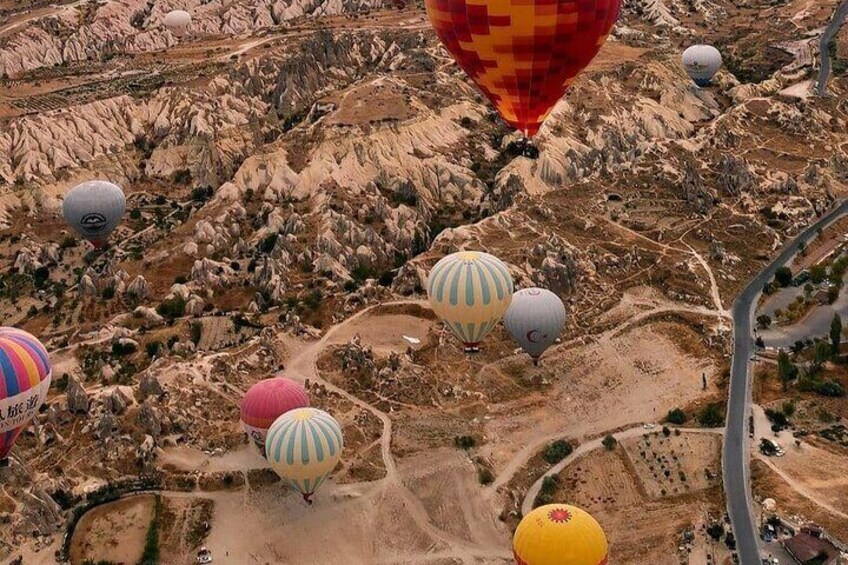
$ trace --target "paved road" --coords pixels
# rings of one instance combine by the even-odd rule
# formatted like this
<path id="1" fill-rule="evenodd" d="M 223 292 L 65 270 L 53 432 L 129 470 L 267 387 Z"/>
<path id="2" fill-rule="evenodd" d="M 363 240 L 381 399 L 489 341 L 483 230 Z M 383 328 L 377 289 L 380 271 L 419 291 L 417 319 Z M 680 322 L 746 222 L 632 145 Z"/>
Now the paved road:
<path id="1" fill-rule="evenodd" d="M 838 7 L 831 22 L 826 29 L 822 36 L 820 44 L 820 71 L 818 81 L 818 95 L 824 97 L 827 83 L 830 77 L 831 67 L 829 48 L 832 41 L 848 15 L 848 0 L 843 0 L 842 4 Z"/>
<path id="2" fill-rule="evenodd" d="M 757 535 L 752 512 L 749 470 L 747 429 L 751 390 L 750 385 L 749 361 L 753 348 L 752 329 L 754 310 L 759 296 L 765 284 L 772 279 L 777 268 L 786 264 L 799 250 L 799 243 L 807 244 L 817 237 L 817 230 L 824 228 L 848 212 L 848 200 L 843 200 L 788 244 L 781 252 L 758 276 L 753 279 L 737 298 L 733 306 L 734 334 L 734 344 L 723 456 L 723 477 L 729 514 L 736 538 L 741 565 L 761 565 L 761 561 Z"/>

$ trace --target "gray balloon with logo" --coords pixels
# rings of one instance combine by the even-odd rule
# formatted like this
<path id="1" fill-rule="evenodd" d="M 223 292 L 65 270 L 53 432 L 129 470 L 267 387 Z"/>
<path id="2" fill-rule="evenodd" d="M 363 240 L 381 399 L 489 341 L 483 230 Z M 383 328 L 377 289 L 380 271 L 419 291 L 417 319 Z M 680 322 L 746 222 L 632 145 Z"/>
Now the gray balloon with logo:
<path id="1" fill-rule="evenodd" d="M 102 247 L 109 236 L 119 224 L 126 209 L 126 201 L 122 188 L 110 182 L 101 180 L 94 180 L 85 182 L 72 188 L 65 197 L 63 204 L 63 215 L 66 222 L 81 236 L 91 242 L 97 247 Z"/>
<path id="2" fill-rule="evenodd" d="M 534 364 L 538 364 L 539 357 L 554 343 L 561 333 L 566 321 L 566 311 L 562 300 L 554 293 L 548 290 L 540 288 L 528 288 L 514 292 L 511 304 L 504 317 L 504 323 L 507 330 L 516 343 L 533 358 Z"/>

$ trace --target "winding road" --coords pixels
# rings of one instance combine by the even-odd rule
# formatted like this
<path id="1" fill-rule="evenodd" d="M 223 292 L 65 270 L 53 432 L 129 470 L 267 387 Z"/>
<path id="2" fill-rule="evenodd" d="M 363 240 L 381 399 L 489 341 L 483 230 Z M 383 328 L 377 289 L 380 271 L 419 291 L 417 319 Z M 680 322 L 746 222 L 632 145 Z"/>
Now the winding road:
<path id="1" fill-rule="evenodd" d="M 835 12 L 832 20 L 825 30 L 821 38 L 820 45 L 820 69 L 818 81 L 818 96 L 825 96 L 827 83 L 830 77 L 831 67 L 830 53 L 829 49 L 832 42 L 848 15 L 848 0 L 844 0 Z"/>
<path id="2" fill-rule="evenodd" d="M 771 280 L 778 268 L 788 263 L 799 252 L 801 243 L 806 245 L 816 238 L 818 230 L 823 229 L 848 213 L 848 200 L 841 200 L 828 212 L 822 216 L 784 247 L 780 254 L 746 286 L 733 305 L 734 342 L 727 415 L 727 424 L 722 458 L 724 483 L 729 515 L 736 539 L 741 565 L 760 565 L 761 561 L 758 538 L 752 513 L 747 426 L 751 400 L 750 358 L 753 350 L 752 328 L 755 307 L 765 284 Z"/>

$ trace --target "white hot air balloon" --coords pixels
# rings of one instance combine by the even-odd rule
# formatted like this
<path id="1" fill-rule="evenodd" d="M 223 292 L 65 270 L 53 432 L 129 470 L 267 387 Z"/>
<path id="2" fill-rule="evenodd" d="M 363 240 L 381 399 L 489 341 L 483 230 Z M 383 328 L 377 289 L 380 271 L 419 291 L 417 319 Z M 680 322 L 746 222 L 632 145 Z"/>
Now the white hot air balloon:
<path id="1" fill-rule="evenodd" d="M 66 222 L 84 238 L 88 240 L 97 248 L 102 247 L 108 237 L 119 224 L 126 208 L 126 202 L 124 194 L 120 187 L 110 182 L 98 180 L 83 183 L 72 188 L 66 196 L 63 203 L 63 215 Z"/>
<path id="2" fill-rule="evenodd" d="M 687 73 L 695 82 L 698 86 L 703 87 L 709 86 L 722 65 L 722 57 L 719 51 L 715 47 L 708 45 L 694 45 L 685 50 L 682 57 L 684 67 Z"/>
<path id="3" fill-rule="evenodd" d="M 538 360 L 542 353 L 552 345 L 559 336 L 564 326 L 566 318 L 566 312 L 563 302 L 557 295 L 550 291 L 542 288 L 527 288 L 515 292 L 510 305 L 504 317 L 504 325 L 516 343 L 533 358 L 534 364 L 538 364 Z"/>
<path id="4" fill-rule="evenodd" d="M 190 14 L 183 10 L 174 10 L 165 15 L 164 21 L 164 25 L 172 34 L 178 37 L 182 37 L 187 34 L 189 25 L 191 24 L 192 18 Z"/>

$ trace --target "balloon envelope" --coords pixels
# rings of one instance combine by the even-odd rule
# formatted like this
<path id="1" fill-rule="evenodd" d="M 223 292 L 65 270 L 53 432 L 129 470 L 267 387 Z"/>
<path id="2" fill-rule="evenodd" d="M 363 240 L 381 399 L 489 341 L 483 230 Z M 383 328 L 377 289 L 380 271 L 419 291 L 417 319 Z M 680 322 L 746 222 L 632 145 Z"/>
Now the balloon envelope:
<path id="1" fill-rule="evenodd" d="M 514 534 L 513 547 L 516 564 L 521 565 L 608 565 L 608 546 L 605 534 L 595 519 L 585 511 L 573 506 L 562 504 L 551 504 L 537 508 L 523 518 Z"/>
<path id="2" fill-rule="evenodd" d="M 507 330 L 519 346 L 532 357 L 536 359 L 555 342 L 564 327 L 566 316 L 566 311 L 561 299 L 551 291 L 539 288 L 530 288 L 520 290 L 514 293 L 511 304 L 504 317 L 504 324 Z"/>
<path id="3" fill-rule="evenodd" d="M 66 222 L 84 238 L 98 246 L 103 243 L 119 224 L 126 208 L 126 201 L 122 189 L 116 185 L 106 181 L 96 180 L 83 183 L 72 188 L 66 196 L 63 203 L 63 215 Z"/>
<path id="4" fill-rule="evenodd" d="M 341 428 L 337 421 L 326 412 L 313 408 L 300 408 L 288 412 L 277 419 L 268 431 L 266 442 L 266 456 L 273 470 L 291 486 L 301 493 L 307 501 L 324 482 L 331 473 L 340 459 L 343 448 L 343 438 Z"/>
<path id="5" fill-rule="evenodd" d="M 192 20 L 191 14 L 183 10 L 174 10 L 165 15 L 164 21 L 165 27 L 178 37 L 185 35 Z"/>
<path id="6" fill-rule="evenodd" d="M 694 45 L 685 50 L 682 57 L 684 67 L 688 75 L 700 86 L 706 86 L 710 85 L 712 80 L 722 66 L 722 57 L 719 51 L 714 47 L 707 45 Z"/>
<path id="7" fill-rule="evenodd" d="M 467 350 L 475 350 L 483 339 L 499 321 L 509 306 L 513 292 L 513 282 L 507 266 L 497 258 L 487 253 L 471 251 L 464 251 L 449 255 L 441 259 L 432 269 L 428 278 L 427 289 L 430 302 L 434 311 L 464 344 Z"/>
<path id="8" fill-rule="evenodd" d="M 37 338 L 24 331 L 9 327 L 0 327 L 0 460 L 5 459 L 17 438 L 37 413 L 47 396 L 51 378 L 51 367 L 47 351 Z"/>
<path id="9" fill-rule="evenodd" d="M 248 435 L 256 442 L 264 445 L 268 430 L 278 417 L 293 409 L 306 407 L 310 405 L 308 396 L 302 385 L 284 377 L 276 377 L 263 380 L 251 386 L 241 401 L 240 418 L 242 425 Z"/>
<path id="10" fill-rule="evenodd" d="M 505 121 L 528 136 L 534 135 L 553 107 L 560 99 L 579 73 L 591 62 L 605 41 L 619 13 L 621 0 L 424 0 L 428 15 L 439 38 L 460 66 L 492 103 Z"/>

